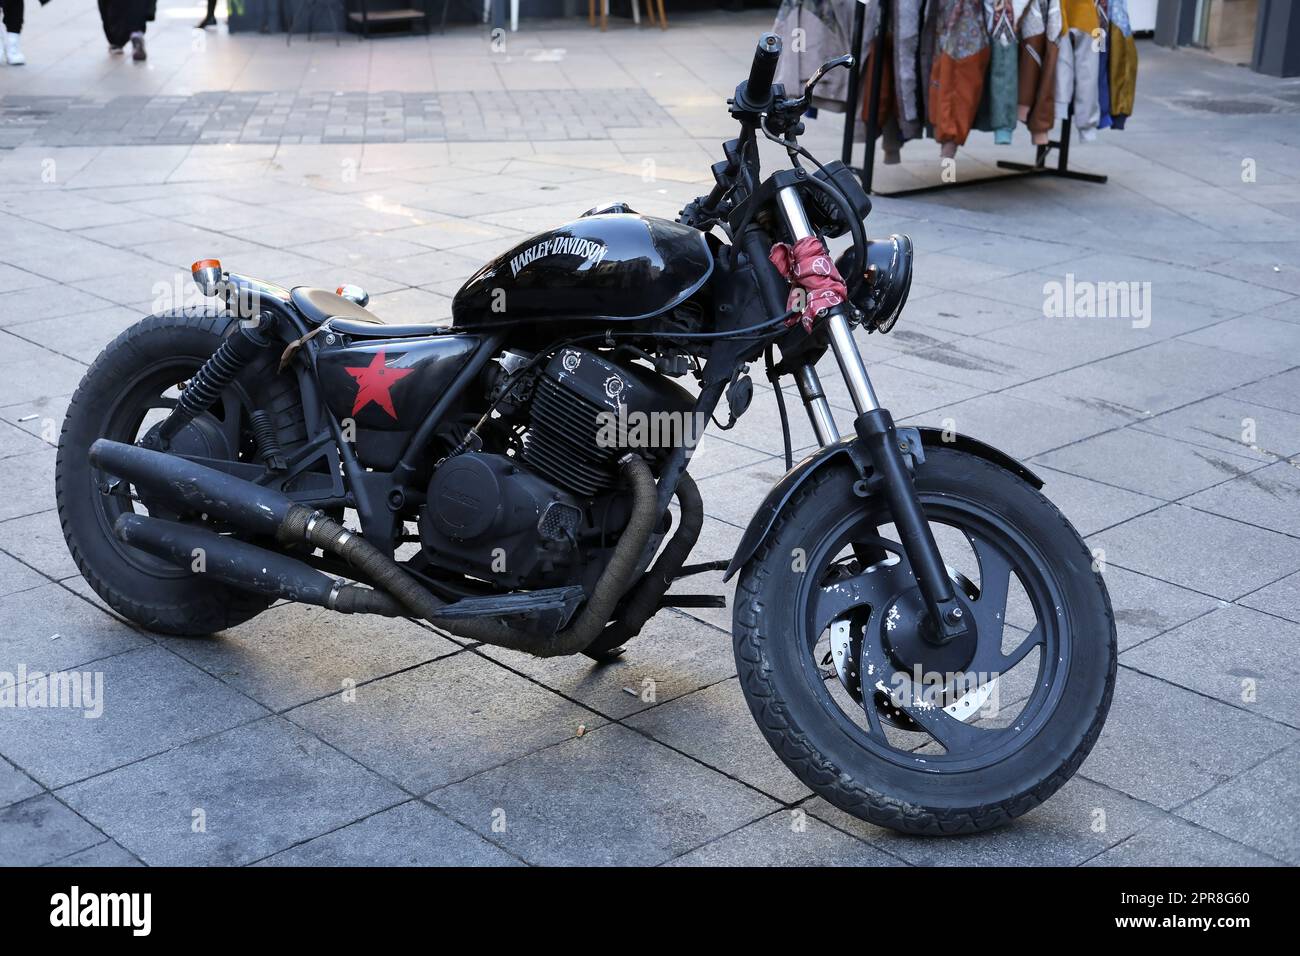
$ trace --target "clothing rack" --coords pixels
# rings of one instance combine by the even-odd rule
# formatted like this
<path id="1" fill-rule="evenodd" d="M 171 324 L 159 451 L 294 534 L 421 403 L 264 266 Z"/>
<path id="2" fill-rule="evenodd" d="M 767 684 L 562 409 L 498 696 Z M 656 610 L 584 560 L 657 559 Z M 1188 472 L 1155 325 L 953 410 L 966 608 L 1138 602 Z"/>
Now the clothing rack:
<path id="1" fill-rule="evenodd" d="M 1070 169 L 1068 164 L 1073 105 L 1061 123 L 1060 139 L 1036 147 L 1036 156 L 1033 164 L 998 161 L 997 166 L 1012 173 L 960 180 L 882 193 L 873 188 L 876 143 L 879 136 L 879 92 L 882 81 L 884 57 L 877 52 L 872 61 L 868 113 L 865 123 L 865 155 L 860 177 L 864 189 L 868 194 L 890 197 L 901 197 L 1008 180 L 1025 176 L 1048 175 L 1101 184 L 1107 183 L 1108 176 Z M 851 167 L 856 119 L 860 108 L 861 68 L 857 55 L 861 48 L 865 28 L 866 2 L 859 0 L 854 13 L 851 50 L 856 54 L 848 89 L 841 161 Z M 878 0 L 880 8 L 877 36 L 882 38 L 889 28 L 889 0 Z M 1047 156 L 1053 148 L 1059 151 L 1056 166 L 1047 166 Z"/>

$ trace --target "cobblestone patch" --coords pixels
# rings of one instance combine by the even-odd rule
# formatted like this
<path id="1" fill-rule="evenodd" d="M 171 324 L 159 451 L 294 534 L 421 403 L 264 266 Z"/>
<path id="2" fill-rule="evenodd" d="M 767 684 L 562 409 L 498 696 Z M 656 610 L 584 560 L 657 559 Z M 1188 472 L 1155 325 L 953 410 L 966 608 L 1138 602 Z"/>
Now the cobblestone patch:
<path id="1" fill-rule="evenodd" d="M 645 90 L 603 90 L 598 102 L 589 92 L 577 90 L 437 93 L 427 92 L 207 92 L 184 96 L 118 96 L 113 98 L 0 95 L 0 147 L 131 146 L 146 145 L 356 143 L 608 139 L 611 129 L 658 129 L 674 121 Z"/>

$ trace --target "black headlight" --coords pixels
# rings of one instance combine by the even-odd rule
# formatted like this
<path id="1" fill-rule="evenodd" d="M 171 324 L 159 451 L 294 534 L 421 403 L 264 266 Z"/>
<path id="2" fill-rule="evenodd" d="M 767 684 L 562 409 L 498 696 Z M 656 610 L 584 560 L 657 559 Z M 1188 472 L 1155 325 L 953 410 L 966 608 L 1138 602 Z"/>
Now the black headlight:
<path id="1" fill-rule="evenodd" d="M 913 267 L 913 247 L 909 236 L 895 234 L 886 239 L 868 240 L 865 257 L 864 279 L 853 298 L 854 304 L 864 316 L 864 326 L 870 331 L 886 333 L 892 329 L 900 314 L 909 294 Z M 843 254 L 836 265 L 842 270 L 848 267 L 852 250 Z"/>

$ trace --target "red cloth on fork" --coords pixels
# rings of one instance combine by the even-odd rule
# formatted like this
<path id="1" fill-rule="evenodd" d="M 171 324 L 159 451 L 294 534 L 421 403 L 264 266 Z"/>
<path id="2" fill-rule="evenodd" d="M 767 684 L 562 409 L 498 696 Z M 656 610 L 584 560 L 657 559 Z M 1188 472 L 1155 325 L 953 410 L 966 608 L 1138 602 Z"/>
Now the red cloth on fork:
<path id="1" fill-rule="evenodd" d="M 786 324 L 791 325 L 798 320 L 810 333 L 815 316 L 846 300 L 847 290 L 844 281 L 820 238 L 809 235 L 793 245 L 778 243 L 771 248 L 770 260 L 782 275 L 792 282 L 792 286 L 787 303 L 787 310 L 800 309 L 800 316 L 790 318 Z"/>

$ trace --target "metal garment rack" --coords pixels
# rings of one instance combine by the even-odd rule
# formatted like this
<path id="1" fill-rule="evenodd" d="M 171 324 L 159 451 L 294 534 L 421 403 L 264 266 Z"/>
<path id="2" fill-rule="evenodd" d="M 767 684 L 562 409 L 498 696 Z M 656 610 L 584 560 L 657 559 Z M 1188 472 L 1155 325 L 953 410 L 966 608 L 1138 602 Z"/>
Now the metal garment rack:
<path id="1" fill-rule="evenodd" d="M 1107 182 L 1108 176 L 1069 169 L 1068 164 L 1073 106 L 1061 123 L 1060 138 L 1036 147 L 1036 158 L 1033 164 L 998 161 L 997 167 L 1013 171 L 1009 174 L 980 177 L 887 192 L 876 191 L 873 186 L 876 141 L 879 137 L 879 92 L 882 81 L 884 58 L 878 53 L 872 60 L 870 95 L 865 128 L 866 151 L 860 176 L 865 192 L 877 196 L 900 197 L 1004 181 L 1025 176 L 1048 175 L 1102 184 Z M 842 151 L 842 161 L 852 168 L 855 123 L 860 106 L 861 64 L 855 62 L 850 76 Z M 854 16 L 851 51 L 861 51 L 865 26 L 866 4 L 858 0 Z M 878 1 L 881 7 L 877 37 L 883 37 L 889 27 L 889 0 Z M 1056 166 L 1047 165 L 1048 155 L 1053 148 L 1059 151 Z"/>

